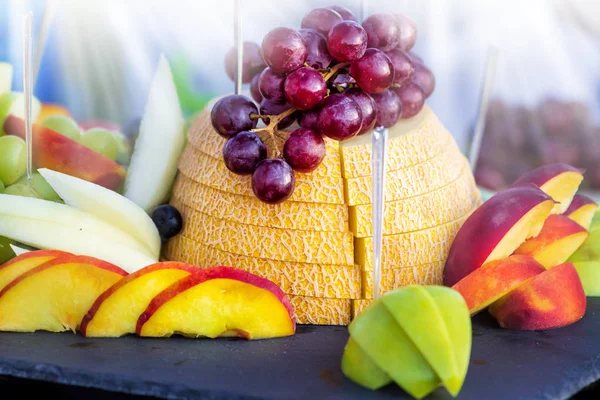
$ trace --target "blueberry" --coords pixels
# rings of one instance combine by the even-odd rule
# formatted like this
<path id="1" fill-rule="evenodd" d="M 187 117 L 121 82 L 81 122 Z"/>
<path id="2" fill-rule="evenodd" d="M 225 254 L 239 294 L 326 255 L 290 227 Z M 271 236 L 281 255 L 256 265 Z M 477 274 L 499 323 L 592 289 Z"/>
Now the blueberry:
<path id="1" fill-rule="evenodd" d="M 165 204 L 157 207 L 153 212 L 151 217 L 159 232 L 162 242 L 164 243 L 170 238 L 176 235 L 182 230 L 183 222 L 180 212 L 173 206 Z"/>

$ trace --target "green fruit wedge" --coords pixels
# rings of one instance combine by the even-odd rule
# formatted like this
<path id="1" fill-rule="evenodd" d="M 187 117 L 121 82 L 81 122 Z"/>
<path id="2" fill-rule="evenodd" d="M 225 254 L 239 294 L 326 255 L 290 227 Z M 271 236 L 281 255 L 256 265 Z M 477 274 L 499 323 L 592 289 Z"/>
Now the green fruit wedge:
<path id="1" fill-rule="evenodd" d="M 469 365 L 472 345 L 472 330 L 471 319 L 469 311 L 465 301 L 458 291 L 441 286 L 424 286 L 424 290 L 426 290 L 433 299 L 441 314 L 452 346 L 459 378 L 459 384 L 455 386 L 453 391 L 448 388 L 451 393 L 455 396 L 458 394 L 466 377 Z"/>
<path id="2" fill-rule="evenodd" d="M 12 241 L 6 237 L 0 236 L 0 265 L 1 265 L 8 261 L 14 257 L 15 257 L 15 254 L 10 245 Z"/>
<path id="3" fill-rule="evenodd" d="M 4 192 L 5 188 L 5 186 L 2 180 L 0 180 L 0 194 Z"/>
<path id="4" fill-rule="evenodd" d="M 600 261 L 582 261 L 573 263 L 579 275 L 586 296 L 595 297 L 600 296 Z"/>
<path id="5" fill-rule="evenodd" d="M 31 187 L 26 184 L 16 183 L 4 189 L 3 194 L 23 197 L 27 197 L 41 199 L 41 197 L 39 193 Z"/>
<path id="6" fill-rule="evenodd" d="M 31 186 L 39 195 L 42 199 L 46 200 L 55 201 L 60 200 L 59 196 L 39 172 L 36 172 L 31 175 Z M 27 176 L 23 176 L 19 181 L 17 181 L 18 184 L 29 185 L 28 181 Z"/>
<path id="7" fill-rule="evenodd" d="M 403 329 L 399 326 L 394 317 L 383 303 L 377 301 L 356 317 L 349 327 L 349 331 L 352 338 L 371 360 L 395 382 L 411 395 L 420 400 L 440 385 L 440 379 L 419 350 Z"/>
<path id="8" fill-rule="evenodd" d="M 11 114 L 23 119 L 25 115 L 25 97 L 23 93 L 15 92 L 9 92 L 0 95 L 0 136 L 5 134 L 3 128 L 4 122 L 7 116 Z M 32 105 L 31 112 L 33 121 L 37 120 L 38 116 L 41 111 L 41 104 L 37 98 L 33 97 L 32 100 Z"/>
<path id="9" fill-rule="evenodd" d="M 575 263 L 585 261 L 600 261 L 600 228 L 599 224 L 593 225 L 590 229 L 589 237 L 569 259 L 568 261 Z"/>
<path id="10" fill-rule="evenodd" d="M 341 368 L 344 375 L 358 384 L 369 389 L 374 390 L 381 388 L 391 383 L 392 379 L 372 361 L 370 357 L 364 352 L 351 337 L 345 347 L 342 359 Z"/>
<path id="11" fill-rule="evenodd" d="M 71 118 L 67 116 L 61 115 L 52 115 L 45 118 L 40 124 L 40 125 L 48 128 L 54 131 L 75 141 L 80 142 L 82 138 L 81 131 L 76 121 Z"/>

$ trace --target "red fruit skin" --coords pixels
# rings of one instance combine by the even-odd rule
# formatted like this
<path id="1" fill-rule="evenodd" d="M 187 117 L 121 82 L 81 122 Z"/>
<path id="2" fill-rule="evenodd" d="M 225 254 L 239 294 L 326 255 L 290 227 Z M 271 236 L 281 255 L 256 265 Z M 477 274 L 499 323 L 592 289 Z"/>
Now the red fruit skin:
<path id="1" fill-rule="evenodd" d="M 301 29 L 314 29 L 325 36 L 328 34 L 332 27 L 343 20 L 341 15 L 331 8 L 317 8 L 312 10 L 302 18 Z"/>
<path id="2" fill-rule="evenodd" d="M 388 56 L 383 52 L 377 49 L 368 48 L 362 58 L 352 63 L 350 68 L 350 72 L 352 76 L 356 81 L 359 87 L 369 94 L 375 94 L 380 93 L 388 89 L 392 84 L 395 76 L 392 63 Z M 371 73 L 366 72 L 368 69 Z"/>
<path id="3" fill-rule="evenodd" d="M 359 24 L 352 21 L 342 21 L 334 26 L 330 31 L 327 38 L 327 44 L 329 52 L 335 59 L 346 62 L 356 61 L 362 57 L 366 51 L 368 38 L 365 29 Z"/>
<path id="4" fill-rule="evenodd" d="M 398 95 L 402 105 L 402 119 L 408 119 L 418 114 L 422 109 L 424 104 L 425 98 L 423 90 L 419 86 L 412 82 L 410 82 L 399 88 L 394 88 L 394 92 Z"/>
<path id="5" fill-rule="evenodd" d="M 352 99 L 341 94 L 336 94 L 326 97 L 319 115 L 319 129 L 320 133 L 332 139 L 341 141 L 349 139 L 357 135 L 362 126 L 362 114 L 359 105 Z"/>
<path id="6" fill-rule="evenodd" d="M 306 43 L 300 34 L 295 30 L 288 28 L 280 27 L 272 30 L 264 37 L 261 48 L 263 58 L 267 65 L 272 68 L 275 73 L 280 74 L 286 74 L 302 66 L 307 61 L 308 53 Z"/>
<path id="7" fill-rule="evenodd" d="M 565 212 L 566 213 L 563 214 L 568 215 L 574 212 L 580 208 L 586 205 L 591 204 L 597 204 L 594 200 L 587 196 L 579 194 L 576 194 L 573 198 L 573 199 L 569 207 Z"/>
<path id="8" fill-rule="evenodd" d="M 319 134 L 312 130 L 304 128 L 298 128 L 290 134 L 284 145 L 283 151 L 284 157 L 290 166 L 295 170 L 300 172 L 307 173 L 314 171 L 320 165 L 326 154 L 326 148 L 324 140 Z"/>
<path id="9" fill-rule="evenodd" d="M 285 80 L 284 90 L 287 101 L 295 108 L 299 110 L 309 110 L 317 106 L 327 96 L 327 85 L 322 75 L 316 69 L 302 67 L 289 74 Z"/>
<path id="10" fill-rule="evenodd" d="M 371 15 L 363 21 L 362 25 L 367 33 L 369 39 L 368 44 L 368 48 L 377 48 L 383 51 L 388 51 L 397 47 L 400 42 L 400 25 L 397 19 L 392 14 L 384 13 L 377 13 Z"/>
<path id="11" fill-rule="evenodd" d="M 553 164 L 548 164 L 532 170 L 515 181 L 512 186 L 515 187 L 530 184 L 532 183 L 540 187 L 552 179 L 561 174 L 566 172 L 585 173 L 585 169 L 580 169 L 564 163 L 557 163 Z"/>
<path id="12" fill-rule="evenodd" d="M 412 60 L 409 54 L 404 51 L 397 48 L 390 51 L 386 52 L 386 54 L 390 59 L 394 68 L 394 83 L 401 86 L 408 84 L 413 79 L 414 73 L 415 68 Z"/>
<path id="13" fill-rule="evenodd" d="M 244 68 L 242 72 L 242 83 L 249 83 L 255 75 L 264 69 L 266 65 L 262 58 L 259 45 L 253 42 L 244 42 L 243 47 L 243 64 Z M 235 73 L 237 65 L 237 52 L 235 48 L 231 48 L 226 55 L 225 60 L 225 69 L 228 76 L 232 81 L 235 81 Z"/>

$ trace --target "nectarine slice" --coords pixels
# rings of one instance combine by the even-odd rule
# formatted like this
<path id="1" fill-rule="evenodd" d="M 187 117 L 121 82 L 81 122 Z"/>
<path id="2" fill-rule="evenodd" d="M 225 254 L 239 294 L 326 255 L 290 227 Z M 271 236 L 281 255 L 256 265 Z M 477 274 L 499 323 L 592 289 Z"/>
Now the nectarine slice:
<path id="1" fill-rule="evenodd" d="M 578 194 L 574 196 L 574 197 L 569 207 L 564 214 L 565 215 L 585 228 L 589 230 L 592 223 L 593 218 L 598 208 L 598 204 L 592 199 L 588 197 L 583 195 Z"/>
<path id="2" fill-rule="evenodd" d="M 140 316 L 137 322 L 136 332 L 141 336 L 160 337 L 170 336 L 177 333 L 187 336 L 215 338 L 221 336 L 238 336 L 248 339 L 258 339 L 288 336 L 295 334 L 295 324 L 292 307 L 289 300 L 280 288 L 270 281 L 244 271 L 229 267 L 212 267 L 200 271 L 174 283 L 156 296 Z"/>
<path id="3" fill-rule="evenodd" d="M 138 318 L 147 307 L 152 299 L 163 290 L 175 282 L 193 273 L 201 270 L 197 267 L 177 262 L 161 262 L 146 267 L 118 281 L 98 297 L 81 322 L 80 330 L 83 335 L 89 337 L 118 337 L 135 332 Z"/>
<path id="4" fill-rule="evenodd" d="M 578 274 L 572 263 L 565 263 L 549 269 L 512 291 L 490 306 L 489 311 L 499 323 L 501 327 L 516 330 L 542 330 L 562 327 L 573 323 L 579 320 L 584 316 L 586 309 L 586 297 Z"/>
<path id="5" fill-rule="evenodd" d="M 474 271 L 451 287 L 459 292 L 463 297 L 471 314 L 474 314 L 485 308 L 512 290 L 525 281 L 545 271 L 545 268 L 532 257 L 523 255 L 515 255 L 505 259 L 492 261 L 483 265 L 482 267 Z"/>
<path id="6" fill-rule="evenodd" d="M 36 267 L 21 275 L 5 287 L 0 293 L 0 330 L 5 331 L 31 332 L 41 330 L 56 332 L 70 330 L 74 332 L 77 328 L 83 316 L 100 294 L 128 273 L 112 264 L 91 257 L 79 256 L 63 256 L 47 262 Z"/>
<path id="7" fill-rule="evenodd" d="M 590 234 L 580 225 L 567 217 L 563 215 L 551 215 L 546 221 L 539 235 L 526 241 L 515 252 L 514 254 L 529 255 L 534 258 L 546 268 L 549 268 L 564 263 L 585 241 Z"/>
<path id="8" fill-rule="evenodd" d="M 48 261 L 58 258 L 58 257 L 70 255 L 70 253 L 54 250 L 40 250 L 36 251 L 28 252 L 13 258 L 1 266 L 0 267 L 0 290 L 4 289 L 10 283 L 21 275 Z"/>
<path id="9" fill-rule="evenodd" d="M 568 208 L 583 179 L 584 170 L 576 168 L 570 165 L 562 163 L 548 164 L 530 171 L 514 182 L 512 187 L 533 184 L 540 188 L 557 202 L 553 210 L 553 214 L 563 214 Z"/>
<path id="10" fill-rule="evenodd" d="M 503 259 L 509 256 L 527 239 L 538 235 L 545 221 L 551 213 L 555 203 L 552 198 L 535 185 L 531 184 L 505 190 L 496 194 L 485 202 L 466 219 L 455 238 L 450 249 L 444 270 L 444 285 L 452 286 L 476 269 L 488 262 Z"/>

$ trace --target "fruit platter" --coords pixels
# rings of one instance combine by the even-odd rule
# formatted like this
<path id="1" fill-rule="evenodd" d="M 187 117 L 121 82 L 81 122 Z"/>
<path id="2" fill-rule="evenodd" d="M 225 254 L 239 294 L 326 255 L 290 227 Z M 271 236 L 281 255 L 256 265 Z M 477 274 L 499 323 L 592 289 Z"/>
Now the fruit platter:
<path id="1" fill-rule="evenodd" d="M 548 163 L 526 171 L 489 198 L 483 198 L 468 160 L 427 101 L 435 89 L 435 75 L 414 50 L 418 29 L 409 16 L 377 12 L 360 19 L 345 6 L 309 9 L 299 27 L 273 27 L 259 44 L 247 41 L 226 53 L 224 67 L 237 91 L 213 99 L 189 122 L 183 117 L 169 58 L 159 56 L 140 123 L 127 129 L 109 122 L 77 121 L 66 108 L 11 90 L 13 66 L 0 63 L 0 375 L 141 395 L 168 398 L 462 398 L 467 399 L 568 398 L 600 378 L 596 365 L 600 350 L 600 216 L 596 201 L 582 193 L 587 171 L 570 163 Z M 384 158 L 376 158 L 376 134 L 385 134 Z"/>

